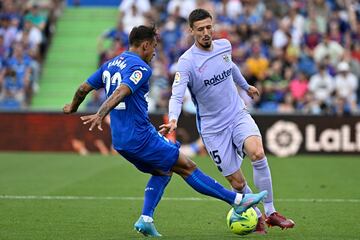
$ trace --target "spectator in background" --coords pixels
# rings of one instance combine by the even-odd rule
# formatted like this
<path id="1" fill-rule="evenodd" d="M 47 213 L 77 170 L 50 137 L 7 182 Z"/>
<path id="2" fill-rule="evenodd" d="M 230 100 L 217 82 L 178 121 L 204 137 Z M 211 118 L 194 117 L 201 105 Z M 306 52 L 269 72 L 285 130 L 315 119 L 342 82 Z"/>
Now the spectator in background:
<path id="1" fill-rule="evenodd" d="M 163 49 L 166 52 L 172 52 L 176 47 L 177 49 L 177 44 L 178 40 L 182 37 L 182 29 L 176 23 L 176 18 L 174 15 L 170 15 L 162 30 L 161 35 L 161 41 Z"/>
<path id="2" fill-rule="evenodd" d="M 291 80 L 290 85 L 289 83 L 289 88 L 292 98 L 297 102 L 304 102 L 306 93 L 308 92 L 308 80 L 305 73 L 301 72 L 299 72 L 295 78 Z"/>
<path id="3" fill-rule="evenodd" d="M 329 108 L 332 102 L 332 95 L 334 91 L 335 85 L 334 81 L 330 74 L 326 71 L 326 67 L 323 63 L 319 64 L 319 72 L 311 77 L 309 83 L 309 90 L 322 108 L 325 112 Z"/>
<path id="4" fill-rule="evenodd" d="M 309 31 L 304 34 L 304 38 L 303 38 L 305 46 L 312 50 L 320 43 L 322 39 L 322 35 L 318 30 L 317 24 L 314 22 L 310 22 L 309 25 Z"/>
<path id="5" fill-rule="evenodd" d="M 256 31 L 260 26 L 262 22 L 262 21 L 261 17 L 263 16 L 258 15 L 259 13 L 255 11 L 255 9 L 253 5 L 249 3 L 247 3 L 243 5 L 243 9 L 241 14 L 240 15 L 236 20 L 236 24 L 245 24 L 249 26 L 252 31 Z"/>
<path id="6" fill-rule="evenodd" d="M 167 11 L 169 15 L 173 15 L 181 17 L 182 21 L 182 22 L 186 22 L 186 20 L 189 14 L 192 10 L 196 8 L 196 1 L 194 0 L 170 0 L 168 3 L 167 7 Z"/>
<path id="7" fill-rule="evenodd" d="M 4 60 L 9 56 L 10 52 L 10 48 L 6 47 L 4 41 L 4 37 L 1 33 L 0 36 L 0 61 L 2 64 Z"/>
<path id="8" fill-rule="evenodd" d="M 130 9 L 125 12 L 121 12 L 121 17 L 123 24 L 125 33 L 128 35 L 133 27 L 145 24 L 146 20 L 146 19 L 143 12 L 139 11 L 138 5 L 134 4 L 132 4 Z"/>
<path id="9" fill-rule="evenodd" d="M 304 25 L 305 23 L 305 32 L 309 32 L 310 30 L 310 24 L 315 23 L 317 26 L 318 31 L 322 34 L 325 34 L 327 29 L 326 27 L 327 25 L 326 17 L 321 16 L 323 15 L 318 15 L 315 9 L 311 7 L 309 7 L 308 12 L 308 18 L 306 19 Z"/>
<path id="10" fill-rule="evenodd" d="M 295 103 L 293 98 L 290 92 L 286 93 L 283 101 L 281 102 L 280 103 L 278 107 L 278 112 L 281 113 L 286 114 L 290 114 L 295 112 L 295 106 L 294 108 Z"/>
<path id="11" fill-rule="evenodd" d="M 250 51 L 251 54 L 249 58 L 247 58 L 245 65 L 248 71 L 248 78 L 250 83 L 255 83 L 258 81 L 262 81 L 265 79 L 267 71 L 268 71 L 269 63 L 268 59 L 264 57 L 261 53 L 261 47 L 259 38 L 255 38 L 257 39 L 254 39 Z"/>
<path id="12" fill-rule="evenodd" d="M 319 63 L 327 56 L 331 57 L 330 58 L 330 61 L 333 66 L 336 66 L 343 56 L 344 52 L 344 48 L 338 43 L 330 39 L 330 37 L 327 33 L 324 37 L 322 42 L 315 47 L 313 55 L 316 62 Z"/>
<path id="13" fill-rule="evenodd" d="M 341 45 L 344 45 L 345 39 L 345 34 L 341 33 L 340 30 L 338 22 L 334 21 L 330 21 L 328 25 L 328 31 L 329 39 L 338 43 Z"/>
<path id="14" fill-rule="evenodd" d="M 225 22 L 232 23 L 233 21 L 233 19 L 235 19 L 239 17 L 243 10 L 242 8 L 242 4 L 240 0 L 220 0 L 222 1 L 218 1 L 216 5 L 216 15 L 218 16 L 218 20 L 223 21 L 225 20 Z"/>
<path id="15" fill-rule="evenodd" d="M 332 107 L 332 112 L 334 115 L 341 116 L 346 116 L 351 115 L 351 108 L 349 104 L 346 100 L 345 98 L 341 97 L 336 97 L 334 103 Z"/>
<path id="16" fill-rule="evenodd" d="M 355 75 L 350 72 L 350 68 L 348 63 L 346 62 L 340 62 L 337 68 L 338 72 L 338 73 L 335 78 L 335 87 L 336 97 L 338 98 L 342 98 L 352 111 L 356 111 L 357 105 L 357 91 L 359 86 L 358 80 Z"/>
<path id="17" fill-rule="evenodd" d="M 125 47 L 128 47 L 128 35 L 125 31 L 124 29 L 124 25 L 122 20 L 119 20 L 116 25 L 115 27 L 111 28 L 106 31 L 99 37 L 98 42 L 98 47 L 99 45 L 102 49 L 103 47 L 104 41 L 107 40 L 113 41 L 117 39 L 120 39 Z"/>
<path id="18" fill-rule="evenodd" d="M 4 47 L 10 49 L 12 44 L 14 41 L 16 37 L 16 35 L 18 31 L 18 26 L 19 22 L 18 19 L 14 18 L 13 19 L 9 16 L 3 16 L 2 20 L 1 21 L 0 34 L 3 35 L 4 39 Z"/>
<path id="19" fill-rule="evenodd" d="M 271 102 L 275 104 L 281 102 L 283 102 L 285 94 L 289 84 L 284 78 L 282 73 L 283 71 L 283 64 L 280 60 L 277 60 L 273 61 L 270 68 L 268 72 L 268 76 L 265 80 L 263 86 L 264 84 L 264 91 L 262 101 L 269 102 Z"/>
<path id="20" fill-rule="evenodd" d="M 16 36 L 16 41 L 22 41 L 23 37 L 24 38 L 28 39 L 25 42 L 28 44 L 24 47 L 32 49 L 38 49 L 35 51 L 39 51 L 40 44 L 42 43 L 43 39 L 42 33 L 41 32 L 39 28 L 34 25 L 31 21 L 27 20 L 24 23 L 24 25 L 22 31 L 19 31 Z"/>
<path id="21" fill-rule="evenodd" d="M 98 39 L 97 47 L 98 49 L 99 59 L 98 64 L 99 66 L 109 59 L 110 59 L 119 54 L 127 49 L 128 45 L 128 36 L 124 29 L 122 20 L 118 20 L 116 27 L 109 29 L 102 34 L 101 35 Z M 104 45 L 105 41 L 110 41 L 110 47 L 107 49 L 104 48 Z"/>
<path id="22" fill-rule="evenodd" d="M 263 24 L 262 22 L 261 28 L 265 31 L 271 32 L 273 34 L 278 28 L 278 22 L 275 18 L 272 11 L 269 9 L 267 9 L 264 13 Z"/>
<path id="23" fill-rule="evenodd" d="M 24 53 L 24 49 L 21 43 L 15 43 L 13 49 L 13 53 L 6 63 L 6 65 L 14 71 L 15 71 L 18 84 L 19 84 L 24 87 L 25 93 L 25 98 L 26 104 L 24 105 L 28 106 L 30 103 L 32 92 L 32 88 L 30 80 L 31 72 L 31 63 L 32 59 Z"/>
<path id="24" fill-rule="evenodd" d="M 351 58 L 355 61 L 359 62 L 360 64 L 360 41 L 356 41 L 352 44 L 351 51 Z M 359 38 L 358 40 L 360 40 L 360 35 Z M 360 24 L 359 25 L 360 27 Z"/>
<path id="25" fill-rule="evenodd" d="M 290 30 L 291 24 L 289 19 L 282 19 L 280 23 L 280 27 L 275 31 L 273 35 L 272 44 L 274 48 L 281 49 L 285 47 L 288 43 L 289 39 L 288 37 L 289 33 L 291 36 Z"/>
<path id="26" fill-rule="evenodd" d="M 25 103 L 25 94 L 24 83 L 18 78 L 16 73 L 12 68 L 8 67 L 7 66 L 4 70 L 2 80 L 0 80 L 0 85 L 2 90 L 0 93 L 0 106 L 3 108 L 20 108 L 24 107 Z"/>
<path id="27" fill-rule="evenodd" d="M 51 36 L 53 32 L 54 22 L 61 13 L 63 0 L 28 0 L 24 1 L 16 0 L 2 0 L 0 10 L 0 81 L 3 88 L 6 82 L 12 93 L 15 90 L 24 93 L 24 100 L 19 104 L 13 104 L 12 107 L 28 107 L 31 101 L 32 95 L 39 88 L 37 84 L 41 70 L 42 57 L 46 50 Z M 16 81 L 9 77 L 5 82 L 5 68 L 9 68 L 16 73 Z M 17 96 L 16 99 L 22 99 Z M 14 94 L 18 96 L 22 94 Z"/>
<path id="28" fill-rule="evenodd" d="M 30 9 L 30 10 L 24 17 L 26 21 L 30 21 L 31 22 L 42 31 L 44 31 L 46 24 L 47 18 L 44 13 L 42 13 L 40 12 L 40 8 L 38 4 L 34 3 Z"/>
<path id="29" fill-rule="evenodd" d="M 136 6 L 139 13 L 142 14 L 148 14 L 151 10 L 150 0 L 122 0 L 119 6 L 119 10 L 121 14 L 127 14 L 125 13 L 130 12 L 133 10 L 133 6 L 135 5 Z"/>
<path id="30" fill-rule="evenodd" d="M 315 74 L 317 71 L 316 64 L 314 60 L 311 56 L 312 55 L 310 50 L 306 48 L 305 48 L 303 52 L 300 53 L 297 64 L 295 64 L 296 68 L 299 72 L 304 72 L 307 76 L 311 76 Z"/>

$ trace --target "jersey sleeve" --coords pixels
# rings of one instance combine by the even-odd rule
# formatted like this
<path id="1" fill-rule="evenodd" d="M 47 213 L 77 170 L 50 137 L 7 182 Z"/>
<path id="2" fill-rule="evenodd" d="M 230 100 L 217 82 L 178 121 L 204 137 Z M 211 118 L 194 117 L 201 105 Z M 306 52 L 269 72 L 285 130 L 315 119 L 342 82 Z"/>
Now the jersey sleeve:
<path id="1" fill-rule="evenodd" d="M 104 84 L 102 80 L 102 70 L 100 67 L 96 72 L 91 75 L 86 81 L 86 82 L 96 90 L 101 88 L 104 87 Z"/>
<path id="2" fill-rule="evenodd" d="M 239 85 L 242 89 L 246 91 L 248 90 L 250 86 L 245 79 L 241 73 L 239 69 L 234 62 L 233 64 L 232 62 L 232 73 L 233 79 L 237 85 Z"/>
<path id="3" fill-rule="evenodd" d="M 180 115 L 183 102 L 183 100 L 187 86 L 190 80 L 191 66 L 189 62 L 185 60 L 181 59 L 180 59 L 177 65 L 177 71 L 175 74 L 174 81 L 172 87 L 172 95 L 169 102 L 169 120 L 173 120 L 174 119 L 177 121 Z"/>
<path id="4" fill-rule="evenodd" d="M 144 83 L 148 81 L 152 73 L 151 69 L 150 68 L 138 65 L 131 67 L 124 75 L 121 84 L 123 84 L 127 85 L 130 89 L 133 94 L 143 83 Z"/>

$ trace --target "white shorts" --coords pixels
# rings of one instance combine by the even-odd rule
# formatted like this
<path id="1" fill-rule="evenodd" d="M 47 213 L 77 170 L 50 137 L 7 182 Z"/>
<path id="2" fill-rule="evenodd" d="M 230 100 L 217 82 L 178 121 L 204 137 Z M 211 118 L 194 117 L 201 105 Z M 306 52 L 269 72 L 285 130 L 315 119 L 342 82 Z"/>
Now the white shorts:
<path id="1" fill-rule="evenodd" d="M 202 135 L 203 142 L 209 154 L 213 160 L 219 170 L 223 176 L 227 176 L 232 174 L 237 171 L 240 167 L 244 156 L 243 148 L 244 142 L 248 137 L 253 136 L 261 136 L 259 129 L 257 125 L 249 113 L 245 109 L 239 116 L 237 120 L 232 123 L 229 127 L 222 131 L 216 134 L 210 134 Z"/>

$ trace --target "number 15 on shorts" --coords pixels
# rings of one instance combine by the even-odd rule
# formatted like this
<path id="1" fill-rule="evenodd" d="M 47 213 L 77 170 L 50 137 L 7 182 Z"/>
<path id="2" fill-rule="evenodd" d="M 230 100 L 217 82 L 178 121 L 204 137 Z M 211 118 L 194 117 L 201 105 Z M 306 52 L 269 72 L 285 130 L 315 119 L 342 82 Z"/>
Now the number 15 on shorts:
<path id="1" fill-rule="evenodd" d="M 220 166 L 221 162 L 222 162 L 220 156 L 219 154 L 218 156 L 218 152 L 220 151 L 216 150 L 213 150 L 215 151 L 211 151 L 210 154 L 215 163 L 216 164 L 219 171 L 222 172 L 222 170 Z"/>

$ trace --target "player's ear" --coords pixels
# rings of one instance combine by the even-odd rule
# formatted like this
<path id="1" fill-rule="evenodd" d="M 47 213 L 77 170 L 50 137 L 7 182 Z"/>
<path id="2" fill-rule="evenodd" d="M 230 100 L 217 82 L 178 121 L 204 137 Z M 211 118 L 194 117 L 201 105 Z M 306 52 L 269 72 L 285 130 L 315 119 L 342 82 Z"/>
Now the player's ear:
<path id="1" fill-rule="evenodd" d="M 188 29 L 189 34 L 193 35 L 193 29 L 194 28 L 190 27 Z"/>
<path id="2" fill-rule="evenodd" d="M 148 41 L 144 41 L 142 44 L 142 49 L 143 51 L 147 51 L 149 47 L 149 42 Z"/>

